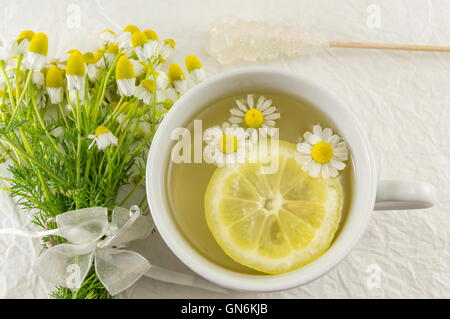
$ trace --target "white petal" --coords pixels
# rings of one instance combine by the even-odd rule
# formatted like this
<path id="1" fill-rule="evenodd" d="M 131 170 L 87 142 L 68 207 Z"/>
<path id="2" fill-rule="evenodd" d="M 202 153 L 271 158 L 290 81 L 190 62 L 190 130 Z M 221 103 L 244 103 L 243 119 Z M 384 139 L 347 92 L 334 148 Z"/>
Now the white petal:
<path id="1" fill-rule="evenodd" d="M 265 122 L 264 120 L 264 124 L 268 126 L 268 127 L 272 127 L 275 126 L 276 122 L 275 124 L 275 121 L 271 120 L 266 120 Z"/>
<path id="2" fill-rule="evenodd" d="M 266 100 L 264 96 L 260 96 L 258 99 L 256 107 L 258 109 L 260 109 L 263 104 L 264 104 L 265 100 Z"/>
<path id="3" fill-rule="evenodd" d="M 338 172 L 336 168 L 332 167 L 330 169 L 330 176 L 334 178 L 334 177 L 338 176 L 339 173 Z"/>
<path id="4" fill-rule="evenodd" d="M 336 169 L 339 170 L 343 170 L 346 166 L 346 164 L 340 161 L 333 159 L 330 161 L 330 165 Z"/>
<path id="5" fill-rule="evenodd" d="M 240 100 L 236 100 L 235 102 L 239 109 L 243 111 L 244 112 L 246 112 L 248 109 L 246 105 Z"/>
<path id="6" fill-rule="evenodd" d="M 230 112 L 232 115 L 239 116 L 245 116 L 245 114 L 243 112 L 236 108 L 232 108 L 231 110 L 230 108 Z"/>
<path id="7" fill-rule="evenodd" d="M 268 108 L 264 111 L 263 112 L 264 115 L 268 115 L 275 112 L 276 111 L 276 107 L 272 107 L 274 106 Z"/>
<path id="8" fill-rule="evenodd" d="M 308 159 L 303 162 L 305 163 L 302 163 L 302 167 L 301 165 L 302 170 L 308 173 L 309 173 L 309 172 L 313 165 L 314 161 L 310 158 L 308 158 Z"/>
<path id="9" fill-rule="evenodd" d="M 253 96 L 254 95 L 250 94 L 248 95 L 247 96 L 247 103 L 249 107 L 250 108 L 254 108 L 254 101 Z"/>
<path id="10" fill-rule="evenodd" d="M 328 140 L 333 134 L 332 129 L 330 128 L 325 128 L 322 133 L 322 138 L 324 141 L 328 141 Z"/>
<path id="11" fill-rule="evenodd" d="M 330 176 L 330 172 L 329 165 L 327 164 L 323 165 L 322 166 L 322 174 L 321 174 L 323 178 L 328 179 Z"/>
<path id="12" fill-rule="evenodd" d="M 311 152 L 311 145 L 307 143 L 298 143 L 297 146 L 297 151 L 301 153 L 308 154 L 312 153 Z"/>
<path id="13" fill-rule="evenodd" d="M 313 132 L 316 136 L 320 138 L 320 140 L 324 140 L 322 138 L 322 129 L 320 125 L 314 125 L 313 128 Z"/>
<path id="14" fill-rule="evenodd" d="M 304 134 L 304 138 L 306 141 L 307 142 L 313 145 L 321 141 L 321 139 L 317 136 L 308 131 Z"/>
<path id="15" fill-rule="evenodd" d="M 329 137 L 327 141 L 328 141 L 334 148 L 339 141 L 340 141 L 340 137 L 337 135 L 331 135 L 333 136 Z"/>
<path id="16" fill-rule="evenodd" d="M 244 122 L 243 121 L 243 119 L 242 118 L 234 117 L 230 117 L 229 119 L 230 123 L 236 124 Z"/>
<path id="17" fill-rule="evenodd" d="M 266 109 L 272 105 L 272 100 L 266 100 L 260 107 L 259 109 L 262 111 L 266 110 Z"/>
<path id="18" fill-rule="evenodd" d="M 314 178 L 318 178 L 320 176 L 321 168 L 321 164 L 317 163 L 318 162 L 313 161 L 312 166 L 309 172 L 310 176 Z"/>
<path id="19" fill-rule="evenodd" d="M 275 120 L 280 118 L 280 113 L 275 113 L 265 116 L 266 119 L 271 120 Z"/>

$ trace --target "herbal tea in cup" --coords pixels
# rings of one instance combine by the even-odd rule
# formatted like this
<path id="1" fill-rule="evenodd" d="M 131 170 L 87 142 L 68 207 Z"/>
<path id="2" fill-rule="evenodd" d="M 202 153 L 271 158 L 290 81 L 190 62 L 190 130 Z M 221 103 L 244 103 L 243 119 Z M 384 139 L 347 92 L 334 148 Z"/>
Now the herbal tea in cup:
<path id="1" fill-rule="evenodd" d="M 347 145 L 333 125 L 333 121 L 327 117 L 313 105 L 299 98 L 276 92 L 243 92 L 219 100 L 200 111 L 182 128 L 173 132 L 174 143 L 166 174 L 166 190 L 168 205 L 179 230 L 193 247 L 212 262 L 233 271 L 250 274 L 281 274 L 299 268 L 321 256 L 331 245 L 345 219 L 350 206 L 353 175 L 353 164 Z"/>

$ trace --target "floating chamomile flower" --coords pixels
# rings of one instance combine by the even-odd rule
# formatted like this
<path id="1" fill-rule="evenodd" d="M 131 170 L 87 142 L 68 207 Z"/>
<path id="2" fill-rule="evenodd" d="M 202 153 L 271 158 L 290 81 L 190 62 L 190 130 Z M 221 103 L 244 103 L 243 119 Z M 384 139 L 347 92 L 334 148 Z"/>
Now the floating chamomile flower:
<path id="1" fill-rule="evenodd" d="M 190 78 L 194 84 L 197 84 L 205 80 L 206 76 L 203 68 L 201 63 L 198 58 L 194 55 L 188 55 L 185 59 L 186 68 L 190 76 Z"/>
<path id="2" fill-rule="evenodd" d="M 328 128 L 322 129 L 320 125 L 314 125 L 312 133 L 308 131 L 303 136 L 305 141 L 297 144 L 297 149 L 298 153 L 296 160 L 300 164 L 302 169 L 312 177 L 316 178 L 321 177 L 326 178 L 338 176 L 338 171 L 343 170 L 346 166 L 345 162 L 348 158 L 348 151 L 346 143 L 337 135 L 333 134 L 332 129 Z"/>
<path id="3" fill-rule="evenodd" d="M 151 30 L 145 30 L 144 33 L 146 36 L 147 37 L 149 46 L 151 50 L 151 57 L 156 57 L 158 53 L 158 49 L 159 45 L 157 33 L 155 31 Z"/>
<path id="4" fill-rule="evenodd" d="M 262 96 L 259 97 L 257 102 L 255 106 L 253 95 L 249 93 L 246 100 L 235 100 L 237 107 L 230 109 L 231 116 L 229 119 L 230 123 L 238 124 L 241 123 L 245 123 L 246 126 L 253 129 L 264 128 L 271 128 L 275 126 L 275 120 L 280 119 L 280 113 L 277 112 L 277 108 L 274 106 L 272 106 L 272 101 Z"/>
<path id="5" fill-rule="evenodd" d="M 98 126 L 100 127 L 97 127 L 94 134 L 92 135 L 93 134 L 88 135 L 88 138 L 93 139 L 93 140 L 88 149 L 93 148 L 91 147 L 96 143 L 99 150 L 103 150 L 110 146 L 111 145 L 116 145 L 117 147 L 118 141 L 118 140 L 107 127 L 103 126 Z"/>
<path id="6" fill-rule="evenodd" d="M 174 89 L 177 94 L 181 95 L 185 92 L 187 88 L 187 84 L 185 76 L 183 71 L 179 65 L 177 64 L 172 64 L 171 66 L 170 64 L 168 75 L 169 83 Z"/>
<path id="7" fill-rule="evenodd" d="M 66 67 L 66 72 L 67 84 L 71 101 L 76 102 L 77 94 L 79 100 L 84 99 L 85 77 L 86 73 L 86 67 L 84 62 L 83 57 L 78 51 L 73 51 L 69 57 Z"/>
<path id="8" fill-rule="evenodd" d="M 64 90 L 64 83 L 62 75 L 62 71 L 56 66 L 52 66 L 47 72 L 46 77 L 46 87 L 50 100 L 51 104 L 57 104 L 63 102 Z"/>
<path id="9" fill-rule="evenodd" d="M 19 35 L 17 39 L 11 43 L 10 51 L 9 53 L 10 57 L 22 54 L 25 54 L 30 43 L 35 34 L 33 31 L 29 30 L 23 30 Z"/>
<path id="10" fill-rule="evenodd" d="M 27 68 L 36 71 L 40 71 L 45 65 L 47 60 L 48 48 L 48 36 L 44 33 L 36 33 L 33 37 L 28 47 L 27 51 L 25 55 L 24 63 Z"/>
<path id="11" fill-rule="evenodd" d="M 140 60 L 145 61 L 146 61 L 152 57 L 152 49 L 149 44 L 148 42 L 149 42 L 146 36 L 143 32 L 139 31 L 137 31 L 132 34 L 131 39 L 132 46 L 136 54 Z"/>
<path id="12" fill-rule="evenodd" d="M 124 28 L 122 33 L 117 37 L 117 42 L 121 48 L 127 49 L 131 48 L 131 37 L 134 32 L 139 31 L 139 28 L 133 25 L 129 25 Z"/>
<path id="13" fill-rule="evenodd" d="M 167 59 L 173 52 L 175 49 L 175 45 L 176 47 L 175 41 L 171 39 L 166 39 L 162 42 L 160 43 L 159 48 L 159 54 L 163 59 Z"/>
<path id="14" fill-rule="evenodd" d="M 117 64 L 115 72 L 116 72 L 116 81 L 118 86 L 119 92 L 121 96 L 130 96 L 134 93 L 135 87 L 136 77 L 133 65 L 130 61 L 126 56 L 121 56 Z"/>
<path id="15" fill-rule="evenodd" d="M 135 93 L 134 91 L 134 96 L 145 103 L 146 105 L 150 105 L 153 101 L 153 98 L 155 90 L 155 86 L 154 81 L 147 79 L 143 79 L 140 83 L 136 88 Z"/>
<path id="16" fill-rule="evenodd" d="M 94 82 L 97 79 L 98 71 L 96 64 L 98 62 L 97 58 L 94 54 L 90 52 L 87 52 L 83 54 L 83 59 L 86 65 L 86 71 L 90 80 L 90 81 Z"/>
<path id="17" fill-rule="evenodd" d="M 232 166 L 246 161 L 247 151 L 250 142 L 248 139 L 248 135 L 244 129 L 227 123 L 223 123 L 222 126 L 216 126 L 207 129 L 204 133 L 203 138 L 206 143 L 203 154 L 205 162 L 210 164 L 214 164 L 220 167 L 227 166 Z"/>
<path id="18" fill-rule="evenodd" d="M 114 31 L 107 29 L 105 30 L 104 30 L 100 33 L 100 37 L 102 42 L 101 44 L 103 48 L 105 48 L 109 46 L 111 44 L 116 42 L 117 35 L 116 34 Z"/>

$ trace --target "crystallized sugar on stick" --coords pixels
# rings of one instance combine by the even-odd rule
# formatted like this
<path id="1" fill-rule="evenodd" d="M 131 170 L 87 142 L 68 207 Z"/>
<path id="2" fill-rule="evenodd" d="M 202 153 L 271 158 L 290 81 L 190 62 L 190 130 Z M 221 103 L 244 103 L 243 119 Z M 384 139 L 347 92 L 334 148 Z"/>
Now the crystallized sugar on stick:
<path id="1" fill-rule="evenodd" d="M 300 31 L 293 27 L 273 24 L 264 22 L 248 21 L 235 17 L 225 17 L 212 25 L 210 31 L 210 41 L 207 48 L 208 53 L 215 57 L 221 64 L 228 64 L 240 59 L 247 61 L 269 60 L 278 58 L 283 56 L 292 57 L 314 54 L 317 50 L 329 46 L 327 39 L 322 35 L 314 33 Z"/>

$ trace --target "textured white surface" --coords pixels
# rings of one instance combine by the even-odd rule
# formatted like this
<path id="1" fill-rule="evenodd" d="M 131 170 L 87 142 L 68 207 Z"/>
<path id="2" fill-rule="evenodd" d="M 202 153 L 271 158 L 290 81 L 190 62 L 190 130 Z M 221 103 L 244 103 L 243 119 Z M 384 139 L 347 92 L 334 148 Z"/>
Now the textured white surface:
<path id="1" fill-rule="evenodd" d="M 439 202 L 434 208 L 420 211 L 374 213 L 366 233 L 354 251 L 336 268 L 318 280 L 306 286 L 282 292 L 266 294 L 231 293 L 224 295 L 142 279 L 120 297 L 179 298 L 212 298 L 229 297 L 267 298 L 404 297 L 450 297 L 450 88 L 450 54 L 361 51 L 352 51 L 341 49 L 328 49 L 317 55 L 310 57 L 272 61 L 269 65 L 294 70 L 332 90 L 352 109 L 364 126 L 374 149 L 381 178 L 407 178 L 433 182 L 439 190 Z M 176 39 L 178 48 L 173 59 L 179 60 L 188 53 L 197 53 L 210 73 L 216 73 L 239 65 L 223 67 L 206 55 L 205 48 L 209 23 L 224 15 L 233 14 L 243 18 L 289 24 L 304 30 L 313 30 L 324 33 L 332 40 L 375 41 L 384 42 L 450 44 L 450 3 L 444 0 L 352 1 L 305 0 L 213 1 L 196 0 L 132 1 L 12 1 L 0 0 L 0 36 L 11 40 L 23 28 L 43 31 L 49 33 L 51 54 L 62 54 L 69 48 L 90 49 L 96 46 L 97 31 L 107 28 L 120 28 L 130 23 L 146 28 L 153 28 L 162 36 Z M 36 297 L 45 298 L 46 294 L 43 284 L 32 272 L 31 265 L 38 252 L 39 243 L 24 239 L 4 237 L 0 237 L 0 298 Z M 184 271 L 188 271 L 168 250 L 156 234 L 152 240 L 139 245 L 151 262 Z M 25 219 L 2 190 L 0 196 L 0 227 L 17 227 L 24 224 Z M 381 28 L 369 28 L 366 23 L 370 3 L 380 10 Z M 372 288 L 374 281 L 370 271 L 380 269 L 379 288 Z M 79 28 L 73 18 L 78 9 L 81 15 Z"/>

